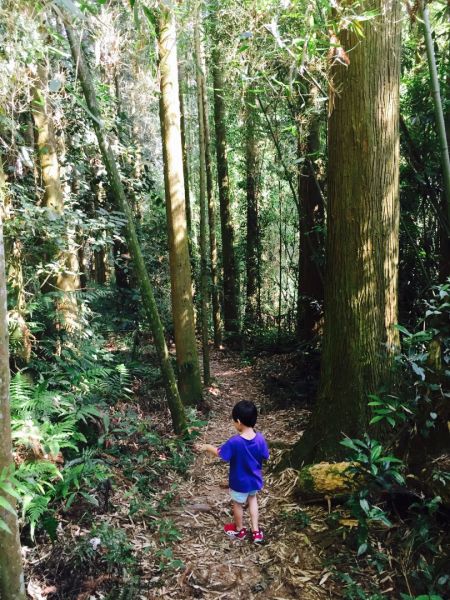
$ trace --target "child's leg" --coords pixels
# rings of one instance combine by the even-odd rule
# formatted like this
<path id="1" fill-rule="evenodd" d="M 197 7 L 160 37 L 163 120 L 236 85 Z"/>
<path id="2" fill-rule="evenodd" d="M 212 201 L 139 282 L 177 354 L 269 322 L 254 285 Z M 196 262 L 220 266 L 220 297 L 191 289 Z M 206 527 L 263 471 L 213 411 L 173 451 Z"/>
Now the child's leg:
<path id="1" fill-rule="evenodd" d="M 237 531 L 240 531 L 243 527 L 243 508 L 242 504 L 235 501 L 233 501 L 233 509 L 234 521 Z"/>
<path id="2" fill-rule="evenodd" d="M 259 516 L 258 503 L 256 494 L 248 496 L 248 504 L 251 522 L 252 527 L 252 531 L 259 531 L 259 521 L 258 523 Z"/>

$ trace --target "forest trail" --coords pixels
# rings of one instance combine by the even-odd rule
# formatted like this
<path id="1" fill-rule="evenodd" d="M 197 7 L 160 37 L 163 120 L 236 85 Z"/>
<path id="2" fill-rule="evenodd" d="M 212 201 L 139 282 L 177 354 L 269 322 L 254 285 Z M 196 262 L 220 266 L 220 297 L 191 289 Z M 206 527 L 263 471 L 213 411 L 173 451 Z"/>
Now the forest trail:
<path id="1" fill-rule="evenodd" d="M 311 520 L 307 529 L 294 528 L 292 519 L 286 520 L 287 513 L 298 513 L 300 507 L 291 495 L 296 474 L 292 471 L 286 471 L 280 476 L 271 475 L 270 468 L 280 451 L 271 450 L 271 459 L 265 469 L 265 488 L 260 495 L 260 523 L 266 537 L 265 543 L 259 546 L 251 543 L 249 539 L 242 541 L 229 539 L 223 532 L 223 524 L 232 520 L 227 481 L 228 469 L 226 464 L 206 455 L 197 455 L 185 481 L 177 489 L 179 502 L 172 505 L 169 513 L 183 536 L 173 553 L 185 566 L 184 572 L 180 572 L 149 598 L 165 597 L 181 599 L 189 598 L 220 599 L 260 599 L 287 600 L 294 599 L 311 600 L 330 598 L 329 592 L 323 586 L 328 578 L 327 572 L 323 570 L 319 548 L 309 539 L 327 528 L 323 525 L 324 509 L 315 507 L 307 510 Z M 199 441 L 219 445 L 234 433 L 230 416 L 233 405 L 241 399 L 252 400 L 262 409 L 256 426 L 266 437 L 268 441 L 281 440 L 291 444 L 298 436 L 298 428 L 289 427 L 289 423 L 298 422 L 298 411 L 288 410 L 268 411 L 269 399 L 264 395 L 263 384 L 253 366 L 241 366 L 238 354 L 214 352 L 211 365 L 216 384 L 210 389 L 211 409 L 209 421 Z M 248 510 L 244 517 L 248 521 Z"/>

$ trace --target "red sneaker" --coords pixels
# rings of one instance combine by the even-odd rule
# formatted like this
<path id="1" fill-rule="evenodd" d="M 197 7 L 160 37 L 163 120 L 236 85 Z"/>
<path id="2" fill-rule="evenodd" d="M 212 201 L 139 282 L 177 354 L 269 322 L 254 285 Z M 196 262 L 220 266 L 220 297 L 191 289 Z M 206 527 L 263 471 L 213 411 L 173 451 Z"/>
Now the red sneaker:
<path id="1" fill-rule="evenodd" d="M 225 534 L 232 538 L 241 540 L 245 538 L 247 533 L 247 532 L 246 528 L 242 528 L 242 529 L 238 531 L 235 524 L 234 523 L 224 524 L 224 530 Z"/>
<path id="2" fill-rule="evenodd" d="M 264 538 L 264 534 L 263 534 L 262 530 L 258 530 L 260 531 L 253 531 L 252 534 L 252 541 L 255 543 L 259 543 L 263 542 Z"/>

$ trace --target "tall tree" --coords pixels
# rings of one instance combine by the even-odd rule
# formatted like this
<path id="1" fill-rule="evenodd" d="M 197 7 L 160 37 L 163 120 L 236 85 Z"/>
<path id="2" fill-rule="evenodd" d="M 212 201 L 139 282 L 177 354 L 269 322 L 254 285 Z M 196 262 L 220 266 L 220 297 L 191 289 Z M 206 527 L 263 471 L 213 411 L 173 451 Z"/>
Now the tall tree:
<path id="1" fill-rule="evenodd" d="M 179 92 L 180 114 L 180 129 L 182 146 L 183 164 L 183 171 L 185 195 L 186 213 L 187 230 L 189 242 L 191 242 L 192 225 L 192 221 L 190 199 L 189 172 L 189 165 L 187 149 L 186 134 L 186 112 L 184 96 L 182 85 L 184 79 L 183 74 L 183 70 L 179 66 Z M 191 253 L 191 246 L 190 248 L 190 255 Z"/>
<path id="2" fill-rule="evenodd" d="M 0 596 L 2 600 L 25 600 L 26 598 L 17 515 L 14 510 L 14 499 L 8 492 L 5 484 L 6 478 L 0 483 Z M 9 368 L 9 347 L 6 286 L 5 259 L 3 236 L 3 219 L 4 185 L 0 180 L 0 475 L 1 479 L 10 470 L 13 464 L 11 436 L 11 428 L 9 394 L 10 373 Z"/>
<path id="3" fill-rule="evenodd" d="M 255 101 L 254 87 L 250 84 L 246 92 L 245 145 L 246 183 L 247 209 L 246 226 L 247 224 L 246 241 L 246 293 L 245 322 L 246 328 L 252 328 L 260 318 L 260 310 L 258 288 L 259 276 L 258 237 L 259 230 L 258 221 L 257 167 L 257 141 L 255 129 L 256 128 Z"/>
<path id="4" fill-rule="evenodd" d="M 310 426 L 291 453 L 291 462 L 296 464 L 339 455 L 343 450 L 339 443 L 343 433 L 352 437 L 360 435 L 366 428 L 369 414 L 366 394 L 378 391 L 388 378 L 392 354 L 398 344 L 397 317 L 398 234 L 399 214 L 399 99 L 401 6 L 397 0 L 373 0 L 363 6 L 380 15 L 364 25 L 364 38 L 360 39 L 348 29 L 341 32 L 341 45 L 349 53 L 350 63 L 348 67 L 337 61 L 331 66 L 332 88 L 341 92 L 330 97 L 329 144 L 325 308 L 325 324 L 321 376 L 317 403 Z"/>
<path id="5" fill-rule="evenodd" d="M 197 87 L 198 124 L 199 140 L 199 184 L 200 226 L 200 284 L 201 306 L 201 317 L 203 360 L 203 377 L 205 386 L 210 384 L 209 335 L 209 285 L 207 237 L 207 185 L 206 162 L 206 146 L 205 113 L 203 109 L 202 84 L 202 77 L 200 68 L 197 67 L 196 73 Z M 195 52 L 198 64 L 201 52 L 200 30 L 197 11 L 194 34 L 195 38 Z"/>
<path id="6" fill-rule="evenodd" d="M 199 100 L 201 105 L 204 148 L 206 179 L 206 186 L 208 213 L 209 233 L 210 262 L 211 282 L 211 291 L 213 318 L 214 342 L 215 348 L 219 347 L 222 336 L 222 324 L 219 295 L 218 278 L 218 259 L 216 234 L 215 201 L 213 183 L 210 144 L 211 146 L 210 136 L 208 103 L 206 79 L 206 64 L 204 48 L 203 35 L 204 35 L 202 21 L 201 4 L 199 3 L 197 12 L 196 25 L 196 44 L 197 82 L 199 89 Z"/>
<path id="7" fill-rule="evenodd" d="M 151 327 L 160 365 L 174 428 L 177 433 L 181 432 L 186 426 L 186 420 L 184 408 L 180 398 L 169 354 L 150 279 L 147 271 L 134 224 L 133 214 L 126 197 L 124 189 L 113 153 L 107 137 L 98 103 L 92 78 L 81 48 L 68 17 L 65 17 L 65 27 L 73 59 L 96 134 L 100 150 L 107 172 L 112 195 L 117 205 L 118 210 L 124 213 L 126 221 L 125 230 L 128 246 L 133 262 L 140 288 L 144 308 Z"/>
<path id="8" fill-rule="evenodd" d="M 175 15 L 173 7 L 162 2 L 159 6 L 158 21 L 158 43 L 160 86 L 161 93 L 160 102 L 160 116 L 163 152 L 167 221 L 168 227 L 173 319 L 178 370 L 178 381 L 181 396 L 185 404 L 199 405 L 202 400 L 202 388 L 195 335 L 194 312 L 192 298 L 192 286 L 188 244 L 180 122 L 180 114 Z"/>
<path id="9" fill-rule="evenodd" d="M 308 136 L 306 144 L 302 143 L 300 131 L 298 133 L 298 185 L 299 245 L 298 304 L 297 309 L 297 332 L 300 340 L 309 341 L 317 334 L 317 324 L 320 317 L 320 304 L 323 300 L 323 276 L 320 263 L 322 250 L 322 242 L 320 229 L 323 225 L 323 203 L 319 186 L 315 176 L 312 160 L 320 149 L 320 114 L 314 111 L 310 116 Z"/>
<path id="10" fill-rule="evenodd" d="M 223 301 L 224 329 L 230 340 L 235 340 L 239 337 L 240 327 L 237 266 L 235 252 L 235 238 L 231 207 L 230 180 L 229 182 L 227 148 L 226 125 L 224 66 L 221 57 L 221 50 L 219 44 L 219 35 L 217 29 L 217 5 L 212 14 L 213 23 L 212 28 L 213 33 L 212 66 L 214 106 L 215 139 L 217 163 L 217 173 L 219 197 L 222 247 L 223 281 Z"/>

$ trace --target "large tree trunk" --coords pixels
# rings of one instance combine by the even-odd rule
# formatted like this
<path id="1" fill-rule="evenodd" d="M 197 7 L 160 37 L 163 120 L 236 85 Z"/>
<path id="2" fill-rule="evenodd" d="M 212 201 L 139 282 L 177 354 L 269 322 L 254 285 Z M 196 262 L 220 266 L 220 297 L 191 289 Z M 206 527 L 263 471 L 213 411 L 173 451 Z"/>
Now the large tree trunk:
<path id="1" fill-rule="evenodd" d="M 225 107 L 224 96 L 224 87 L 223 66 L 221 62 L 217 36 L 215 31 L 214 47 L 212 53 L 212 67 L 214 94 L 214 112 L 218 184 L 221 222 L 223 277 L 223 299 L 224 329 L 230 341 L 235 341 L 239 338 L 240 328 L 237 266 L 234 245 L 234 230 L 231 209 L 230 186 L 228 171 Z"/>
<path id="2" fill-rule="evenodd" d="M 246 292 L 245 325 L 248 330 L 256 324 L 260 317 L 258 287 L 259 278 L 258 241 L 258 209 L 257 186 L 257 142 L 255 132 L 256 121 L 255 116 L 255 97 L 253 87 L 249 86 L 246 96 L 246 120 L 245 124 L 246 146 L 246 178 L 247 210 L 246 259 L 246 275 L 247 283 Z"/>
<path id="3" fill-rule="evenodd" d="M 339 63 L 332 65 L 333 90 L 340 90 L 340 94 L 330 98 L 328 203 L 326 256 L 325 325 L 321 376 L 318 400 L 310 426 L 291 454 L 291 462 L 297 465 L 323 458 L 335 458 L 345 451 L 339 444 L 343 434 L 353 437 L 360 436 L 367 426 L 369 414 L 367 393 L 375 392 L 388 381 L 392 353 L 398 347 L 397 314 L 398 230 L 399 218 L 399 137 L 398 129 L 400 61 L 400 3 L 396 0 L 371 0 L 364 9 L 373 9 L 381 15 L 364 25 L 365 37 L 359 40 L 348 30 L 342 32 L 341 43 L 349 52 L 350 62 L 348 68 Z"/>
<path id="4" fill-rule="evenodd" d="M 10 374 L 9 369 L 9 359 L 6 285 L 5 260 L 3 237 L 3 216 L 0 208 L 0 474 L 6 473 L 13 465 L 11 434 L 9 391 Z M 9 511 L 0 506 L 0 597 L 3 600 L 25 600 L 26 598 L 21 556 L 21 552 L 17 514 Z M 5 500 L 14 508 L 15 503 L 13 498 L 2 490 L 0 485 L 0 497 Z M 0 198 L 2 204 L 4 198 Z M 6 530 L 1 525 L 6 526 Z"/>
<path id="5" fill-rule="evenodd" d="M 162 3 L 159 8 L 158 27 L 158 42 L 161 98 L 160 103 L 160 115 L 163 151 L 167 219 L 169 239 L 169 250 L 172 296 L 172 309 L 178 369 L 178 379 L 180 394 L 185 404 L 200 405 L 202 401 L 202 386 L 196 345 L 191 273 L 188 246 L 181 137 L 175 14 L 173 8 Z"/>
<path id="6" fill-rule="evenodd" d="M 321 258 L 323 237 L 319 230 L 323 223 L 323 203 L 320 190 L 316 180 L 311 159 L 320 149 L 320 114 L 314 113 L 311 117 L 306 148 L 303 150 L 299 135 L 298 144 L 298 159 L 304 158 L 303 162 L 299 162 L 298 170 L 299 250 L 298 298 L 297 315 L 297 332 L 299 340 L 310 341 L 317 335 L 317 327 L 321 314 L 321 307 L 323 300 L 323 277 L 320 264 Z"/>
<path id="7" fill-rule="evenodd" d="M 144 308 L 151 327 L 157 351 L 171 415 L 175 432 L 180 432 L 186 427 L 186 421 L 184 408 L 180 398 L 158 311 L 151 284 L 135 229 L 132 211 L 128 203 L 113 153 L 107 138 L 97 100 L 94 86 L 91 75 L 80 47 L 78 40 L 68 20 L 65 25 L 74 63 L 77 68 L 77 72 L 92 119 L 92 123 L 97 136 L 98 143 L 107 172 L 112 195 L 117 205 L 117 209 L 124 213 L 126 221 L 125 231 L 129 249 L 133 262 L 140 288 Z"/>
<path id="8" fill-rule="evenodd" d="M 33 88 L 32 112 L 36 130 L 36 143 L 43 187 L 44 187 L 43 204 L 48 210 L 50 218 L 64 219 L 64 201 L 60 178 L 60 173 L 53 124 L 47 96 L 48 80 L 47 68 L 40 63 L 37 67 L 36 79 Z M 57 302 L 57 308 L 61 315 L 61 326 L 71 333 L 78 328 L 78 309 L 75 294 L 80 285 L 78 271 L 78 256 L 75 244 L 75 232 L 67 230 L 65 236 L 66 249 L 58 252 L 58 261 L 61 266 L 61 270 L 51 281 L 51 285 L 62 293 Z"/>
<path id="9" fill-rule="evenodd" d="M 199 143 L 199 181 L 200 185 L 199 194 L 200 216 L 200 284 L 201 306 L 202 339 L 203 353 L 203 376 L 205 385 L 209 385 L 210 379 L 209 342 L 209 300 L 208 267 L 207 228 L 207 211 L 206 202 L 207 190 L 205 125 L 204 121 L 205 117 L 205 113 L 203 109 L 202 86 L 202 78 L 199 67 L 197 69 L 196 79 L 197 81 L 197 95 Z M 200 37 L 200 32 L 197 13 L 195 28 L 195 53 L 198 64 L 201 50 Z"/>

